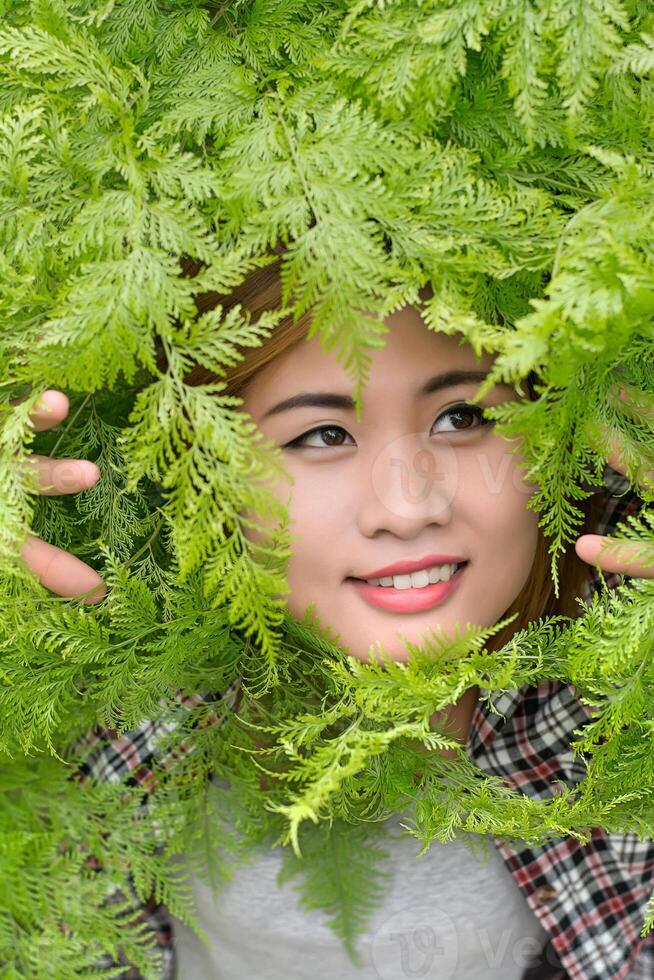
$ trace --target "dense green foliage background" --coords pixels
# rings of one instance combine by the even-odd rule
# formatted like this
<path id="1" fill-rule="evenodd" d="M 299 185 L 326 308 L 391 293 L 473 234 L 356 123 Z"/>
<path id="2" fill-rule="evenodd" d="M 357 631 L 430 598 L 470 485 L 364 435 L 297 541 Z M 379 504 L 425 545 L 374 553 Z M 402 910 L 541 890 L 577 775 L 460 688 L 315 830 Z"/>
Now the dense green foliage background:
<path id="1" fill-rule="evenodd" d="M 377 823 L 415 797 L 409 773 L 424 769 L 414 831 L 426 842 L 464 828 L 528 840 L 585 832 L 593 825 L 652 834 L 653 585 L 642 579 L 602 597 L 577 621 L 536 623 L 490 659 L 482 651 L 493 630 L 467 629 L 453 645 L 415 650 L 407 667 L 350 662 L 316 623 L 288 621 L 281 599 L 289 540 L 283 512 L 259 487 L 282 466 L 279 451 L 263 445 L 220 384 L 191 388 L 183 379 L 195 363 L 220 373 L 237 359 L 234 344 L 256 345 L 275 327 L 275 313 L 254 324 L 241 312 L 196 314 L 195 292 L 229 289 L 284 241 L 285 302 L 298 313 L 312 309 L 314 328 L 341 356 L 361 395 L 383 318 L 432 284 L 428 323 L 498 355 L 491 382 L 540 375 L 539 399 L 496 410 L 501 432 L 522 437 L 554 563 L 575 535 L 586 481 L 601 478 L 606 452 L 598 425 L 614 426 L 625 438 L 629 479 L 636 487 L 638 463 L 654 450 L 654 432 L 611 398 L 617 379 L 653 395 L 654 259 L 654 10 L 646 0 L 395 0 L 349 3 L 344 0 L 106 0 L 0 0 L 0 398 L 0 785 L 0 958 L 4 977 L 89 976 L 101 950 L 116 955 L 119 944 L 148 972 L 138 928 L 120 923 L 121 902 L 102 903 L 111 888 L 156 896 L 190 918 L 184 874 L 166 867 L 166 854 L 195 847 L 198 867 L 221 871 L 220 849 L 266 838 L 289 840 L 287 873 L 304 872 L 306 900 L 320 903 L 350 950 L 381 885 Z M 431 713 L 474 682 L 493 692 L 546 677 L 572 680 L 590 705 L 610 696 L 579 746 L 591 761 L 587 780 L 565 794 L 538 801 L 513 794 L 460 757 L 453 763 L 415 749 L 448 743 L 427 725 Z M 150 716 L 169 717 L 190 748 L 162 777 L 146 808 L 140 789 L 72 783 L 83 734 L 97 723 L 123 730 Z M 48 595 L 21 567 L 16 546 L 30 528 L 96 566 L 111 587 L 107 599 L 94 609 Z M 33 450 L 94 458 L 103 470 L 98 486 L 77 498 L 35 498 L 23 457 Z M 27 415 L 45 387 L 62 387 L 74 403 L 69 423 L 35 439 Z M 245 507 L 279 516 L 282 530 L 262 549 L 247 543 L 240 513 Z M 223 692 L 239 677 L 245 692 L 242 720 L 214 696 L 182 708 L 174 692 Z M 335 882 L 324 841 L 349 853 L 347 881 Z M 625 536 L 652 538 L 651 510 L 645 507 L 640 525 L 622 529 Z M 268 740 L 262 763 L 278 777 L 262 790 L 256 754 Z M 233 781 L 229 795 L 206 782 L 209 771 Z M 200 260 L 195 277 L 180 277 L 180 258 Z M 158 346 L 167 353 L 167 369 L 157 367 Z"/>

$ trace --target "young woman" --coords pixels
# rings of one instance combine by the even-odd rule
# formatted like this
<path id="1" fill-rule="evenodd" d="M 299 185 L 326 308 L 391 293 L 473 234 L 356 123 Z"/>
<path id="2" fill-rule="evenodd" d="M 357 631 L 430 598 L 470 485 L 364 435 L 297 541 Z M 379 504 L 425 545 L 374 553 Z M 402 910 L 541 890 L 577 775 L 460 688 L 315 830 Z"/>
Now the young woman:
<path id="1" fill-rule="evenodd" d="M 334 353 L 325 353 L 317 337 L 306 340 L 309 318 L 283 321 L 261 347 L 249 350 L 229 374 L 228 393 L 237 394 L 262 433 L 280 446 L 293 484 L 289 508 L 294 545 L 288 567 L 289 611 L 299 618 L 310 603 L 349 654 L 365 660 L 377 640 L 394 659 L 406 660 L 405 639 L 415 642 L 436 626 L 450 634 L 458 622 L 490 626 L 514 610 L 521 614 L 492 644 L 496 649 L 516 630 L 545 613 L 577 614 L 575 595 L 588 599 L 599 581 L 590 567 L 597 563 L 605 572 L 654 576 L 654 570 L 631 560 L 629 544 L 601 555 L 605 532 L 641 505 L 636 495 L 610 497 L 621 463 L 619 442 L 613 440 L 606 485 L 586 504 L 587 530 L 561 562 L 561 598 L 553 597 L 547 546 L 528 501 L 535 488 L 524 481 L 519 447 L 500 437 L 482 410 L 517 396 L 511 386 L 498 385 L 478 406 L 468 403 L 493 362 L 454 338 L 428 330 L 418 308 L 408 307 L 389 317 L 385 347 L 374 352 L 360 422 L 354 414 L 351 382 Z M 170 934 L 159 909 L 151 913 L 164 955 L 164 976 L 192 980 L 278 980 L 404 980 L 411 977 L 466 980 L 560 978 L 599 980 L 654 976 L 653 944 L 639 937 L 643 911 L 654 880 L 654 844 L 596 830 L 586 846 L 569 838 L 538 848 L 512 847 L 498 841 L 483 864 L 462 843 L 435 844 L 418 860 L 416 842 L 399 831 L 399 819 L 391 822 L 394 838 L 385 844 L 394 874 L 384 902 L 358 946 L 362 967 L 356 970 L 319 913 L 300 912 L 292 886 L 277 887 L 280 853 L 267 851 L 237 873 L 216 904 L 203 882 L 193 882 L 202 926 L 211 941 L 208 948 L 177 922 L 177 968 Z M 492 714 L 471 688 L 446 712 L 450 729 L 476 764 L 535 797 L 553 794 L 559 781 L 573 783 L 583 776 L 569 749 L 572 734 L 589 716 L 568 685 L 554 681 L 498 696 Z M 95 589 L 91 602 L 104 594 L 100 576 L 74 557 L 32 537 L 23 551 L 27 562 L 45 585 L 64 596 Z M 100 750 L 88 773 L 114 778 L 149 763 L 152 743 L 134 733 Z M 222 306 L 239 302 L 254 315 L 281 302 L 277 265 L 253 273 Z M 77 492 L 97 480 L 97 468 L 87 461 L 51 461 L 37 459 L 47 492 Z M 64 419 L 68 405 L 62 393 L 46 392 L 34 425 L 43 429 Z M 201 368 L 187 378 L 192 385 L 211 379 Z M 198 297 L 200 311 L 216 303 L 219 296 Z M 272 491 L 287 500 L 290 486 L 284 481 Z"/>

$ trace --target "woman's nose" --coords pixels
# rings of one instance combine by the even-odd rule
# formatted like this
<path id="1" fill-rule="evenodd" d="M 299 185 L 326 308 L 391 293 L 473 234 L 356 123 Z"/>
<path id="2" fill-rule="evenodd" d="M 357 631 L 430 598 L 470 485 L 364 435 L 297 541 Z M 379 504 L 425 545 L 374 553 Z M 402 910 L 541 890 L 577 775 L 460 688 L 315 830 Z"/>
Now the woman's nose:
<path id="1" fill-rule="evenodd" d="M 384 446 L 372 459 L 362 460 L 358 515 L 358 528 L 366 536 L 372 536 L 379 530 L 390 531 L 401 537 L 415 535 L 425 523 L 448 523 L 451 518 L 453 501 L 458 481 L 458 463 L 455 451 L 446 444 L 438 445 L 427 442 L 418 435 L 403 435 Z"/>

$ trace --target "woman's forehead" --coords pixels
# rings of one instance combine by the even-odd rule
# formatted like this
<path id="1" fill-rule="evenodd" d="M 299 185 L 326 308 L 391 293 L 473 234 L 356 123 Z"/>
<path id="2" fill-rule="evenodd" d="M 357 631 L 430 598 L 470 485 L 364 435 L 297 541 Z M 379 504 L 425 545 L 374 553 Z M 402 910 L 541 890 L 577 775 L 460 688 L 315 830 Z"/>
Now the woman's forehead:
<path id="1" fill-rule="evenodd" d="M 489 371 L 494 359 L 488 353 L 479 358 L 460 334 L 449 335 L 431 330 L 425 323 L 418 310 L 408 307 L 391 315 L 386 321 L 388 331 L 383 335 L 384 347 L 369 352 L 368 382 L 363 388 L 363 401 L 368 388 L 379 385 L 399 388 L 407 385 L 419 390 L 421 383 L 437 373 L 454 370 L 474 370 Z M 248 388 L 248 395 L 286 388 L 297 390 L 307 385 L 350 393 L 354 386 L 352 377 L 344 367 L 344 358 L 339 356 L 338 345 L 326 352 L 318 335 L 314 335 L 311 339 L 299 342 L 267 365 L 252 381 Z"/>

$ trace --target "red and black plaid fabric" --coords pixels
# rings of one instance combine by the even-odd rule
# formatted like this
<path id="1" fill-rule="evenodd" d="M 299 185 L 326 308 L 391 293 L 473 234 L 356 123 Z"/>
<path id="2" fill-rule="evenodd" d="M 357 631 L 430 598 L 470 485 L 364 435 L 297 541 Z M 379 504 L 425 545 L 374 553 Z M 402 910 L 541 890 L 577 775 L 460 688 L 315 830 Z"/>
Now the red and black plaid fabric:
<path id="1" fill-rule="evenodd" d="M 526 972 L 524 980 L 567 980 L 654 980 L 654 931 L 644 938 L 640 937 L 645 909 L 654 885 L 654 840 L 640 841 L 634 834 L 609 834 L 595 828 L 587 844 L 567 837 L 540 847 L 516 847 L 494 840 L 513 878 L 550 937 L 547 962 Z M 571 687 L 561 681 L 546 681 L 537 686 L 491 695 L 492 707 L 481 699 L 474 712 L 468 744 L 468 756 L 484 771 L 504 778 L 526 795 L 542 799 L 555 792 L 558 781 L 574 786 L 584 775 L 583 762 L 574 759 L 570 746 L 574 732 L 588 720 L 590 711 L 577 700 Z M 157 753 L 157 738 L 170 731 L 170 724 L 148 719 L 138 729 L 113 740 L 104 733 L 89 735 L 88 744 L 97 743 L 80 776 L 100 780 L 120 780 L 128 774 L 150 793 L 157 783 L 151 769 L 154 760 L 165 763 Z M 619 522 L 638 511 L 643 503 L 628 487 L 627 481 L 608 467 L 605 472 L 606 506 L 596 531 L 609 535 Z M 157 964 L 151 975 L 159 980 L 172 980 L 176 976 L 172 928 L 164 907 L 141 908 L 140 914 L 156 935 Z M 584 600 L 588 601 L 602 583 L 598 574 L 590 567 Z M 618 575 L 604 575 L 607 585 L 613 588 L 621 581 Z M 175 748 L 174 758 L 191 748 L 181 741 Z M 186 698 L 181 702 L 190 709 L 195 700 Z M 230 689 L 224 700 L 233 700 L 234 690 Z M 128 970 L 123 976 L 130 980 L 136 975 Z"/>

